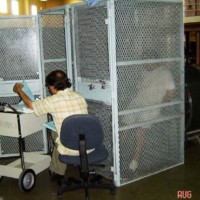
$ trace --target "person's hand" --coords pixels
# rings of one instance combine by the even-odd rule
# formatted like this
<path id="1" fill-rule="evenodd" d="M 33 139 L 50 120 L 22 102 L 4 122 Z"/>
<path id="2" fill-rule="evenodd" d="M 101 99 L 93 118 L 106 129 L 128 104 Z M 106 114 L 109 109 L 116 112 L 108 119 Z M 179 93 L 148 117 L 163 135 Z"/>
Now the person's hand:
<path id="1" fill-rule="evenodd" d="M 13 88 L 13 92 L 18 93 L 21 91 L 22 91 L 23 85 L 24 84 L 16 83 Z"/>
<path id="2" fill-rule="evenodd" d="M 174 98 L 175 94 L 175 90 L 173 89 L 169 90 L 167 90 L 162 102 L 164 103 L 169 102 Z"/>

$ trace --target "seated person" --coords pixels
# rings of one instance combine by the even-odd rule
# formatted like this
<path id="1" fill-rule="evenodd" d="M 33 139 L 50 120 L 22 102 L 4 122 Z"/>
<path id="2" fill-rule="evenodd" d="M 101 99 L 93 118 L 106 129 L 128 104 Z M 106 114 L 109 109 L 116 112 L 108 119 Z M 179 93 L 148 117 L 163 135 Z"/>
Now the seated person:
<path id="1" fill-rule="evenodd" d="M 173 75 L 168 67 L 164 66 L 160 63 L 149 63 L 151 64 L 144 65 L 144 67 L 140 81 L 137 86 L 138 91 L 136 96 L 130 101 L 128 109 L 133 109 L 162 104 L 162 103 L 171 101 L 173 99 L 175 92 L 175 83 Z M 131 161 L 129 167 L 133 172 L 137 169 L 141 154 L 143 146 L 144 141 L 144 137 L 149 131 L 152 125 L 144 125 L 136 129 L 136 136 L 134 150 Z M 122 120 L 125 125 L 132 123 L 131 124 L 153 120 L 159 117 L 161 111 L 160 107 L 152 110 L 147 110 L 139 113 L 137 117 L 133 115 L 124 116 Z M 144 59 L 157 59 L 158 57 L 157 53 L 153 51 L 148 52 L 144 52 Z"/>
<path id="2" fill-rule="evenodd" d="M 65 118 L 71 115 L 80 114 L 88 114 L 87 105 L 85 99 L 79 94 L 75 92 L 70 89 L 71 85 L 70 81 L 67 76 L 63 71 L 59 70 L 55 70 L 50 73 L 46 78 L 46 85 L 48 88 L 51 95 L 43 99 L 32 102 L 28 96 L 22 91 L 23 85 L 19 83 L 16 83 L 13 88 L 13 91 L 19 95 L 19 96 L 24 102 L 27 107 L 33 109 L 36 115 L 39 116 L 47 113 L 51 114 L 56 127 L 57 133 L 53 133 L 53 137 L 55 141 L 55 147 L 53 151 L 52 158 L 50 165 L 50 170 L 52 177 L 60 182 L 64 176 L 66 169 L 66 165 L 59 161 L 58 156 L 59 154 L 76 155 L 78 154 L 78 151 L 66 148 L 61 144 L 60 139 L 60 132 L 62 123 Z"/>

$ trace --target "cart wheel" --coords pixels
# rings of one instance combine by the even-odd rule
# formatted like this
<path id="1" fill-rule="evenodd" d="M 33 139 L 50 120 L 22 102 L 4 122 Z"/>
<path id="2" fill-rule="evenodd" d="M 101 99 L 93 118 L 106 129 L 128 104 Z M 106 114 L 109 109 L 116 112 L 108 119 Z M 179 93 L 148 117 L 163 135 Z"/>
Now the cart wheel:
<path id="1" fill-rule="evenodd" d="M 32 190 L 35 185 L 36 180 L 36 176 L 34 171 L 31 169 L 27 169 L 23 171 L 20 175 L 18 184 L 21 191 L 22 190 L 23 192 L 27 192 Z"/>
<path id="2" fill-rule="evenodd" d="M 0 176 L 0 183 L 2 181 L 4 177 L 2 176 Z"/>

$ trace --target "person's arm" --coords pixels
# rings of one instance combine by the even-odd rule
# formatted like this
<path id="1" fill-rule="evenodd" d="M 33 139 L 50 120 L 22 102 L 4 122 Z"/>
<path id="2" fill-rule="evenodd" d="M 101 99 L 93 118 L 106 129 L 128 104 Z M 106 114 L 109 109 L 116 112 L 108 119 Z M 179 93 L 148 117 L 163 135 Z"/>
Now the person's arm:
<path id="1" fill-rule="evenodd" d="M 168 89 L 165 94 L 164 99 L 163 97 L 163 102 L 169 102 L 170 101 L 174 98 L 175 94 L 175 89 L 169 89 L 171 90 Z"/>
<path id="2" fill-rule="evenodd" d="M 13 92 L 17 93 L 19 96 L 23 101 L 27 107 L 33 109 L 32 102 L 28 96 L 24 93 L 22 89 L 23 87 L 23 85 L 18 83 L 16 83 L 13 88 Z"/>

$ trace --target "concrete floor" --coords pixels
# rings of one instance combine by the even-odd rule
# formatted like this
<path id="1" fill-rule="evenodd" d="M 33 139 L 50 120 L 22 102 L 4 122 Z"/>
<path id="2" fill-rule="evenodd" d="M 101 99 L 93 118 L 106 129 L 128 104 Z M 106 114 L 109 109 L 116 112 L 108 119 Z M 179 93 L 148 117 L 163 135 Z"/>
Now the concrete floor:
<path id="1" fill-rule="evenodd" d="M 177 194 L 178 191 L 191 191 L 191 197 L 190 192 L 188 193 L 192 200 L 200 200 L 200 145 L 196 140 L 192 140 L 187 143 L 185 154 L 185 164 L 168 170 L 141 180 L 118 188 L 115 195 L 111 195 L 109 191 L 93 189 L 89 190 L 90 200 L 157 200 L 174 200 L 178 199 Z M 36 180 L 36 184 L 32 191 L 28 192 L 23 192 L 19 189 L 18 184 L 18 179 L 4 177 L 0 184 L 0 200 L 56 200 L 57 183 L 51 182 L 49 178 L 48 170 L 46 170 L 37 175 Z M 70 192 L 64 194 L 63 200 L 84 200 L 84 194 L 83 190 L 79 190 Z M 72 168 L 68 168 L 67 174 L 71 173 Z M 183 195 L 184 199 L 190 199 Z M 181 193 L 185 195 L 187 193 Z"/>

